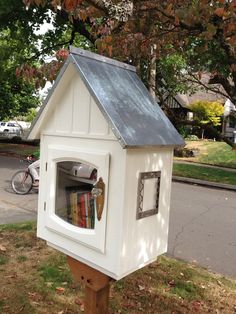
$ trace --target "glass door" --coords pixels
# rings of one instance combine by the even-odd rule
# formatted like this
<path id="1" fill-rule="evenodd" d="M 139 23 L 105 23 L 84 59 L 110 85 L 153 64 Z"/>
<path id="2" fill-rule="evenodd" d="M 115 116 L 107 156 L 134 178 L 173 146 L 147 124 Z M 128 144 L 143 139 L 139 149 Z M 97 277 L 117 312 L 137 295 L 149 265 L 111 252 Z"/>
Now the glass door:
<path id="1" fill-rule="evenodd" d="M 68 147 L 50 147 L 49 149 L 49 155 L 47 177 L 50 184 L 47 202 L 49 207 L 46 214 L 47 220 L 46 224 L 48 228 L 86 246 L 92 247 L 104 253 L 106 224 L 107 204 L 108 179 L 109 163 L 109 153 L 98 151 L 90 151 Z"/>

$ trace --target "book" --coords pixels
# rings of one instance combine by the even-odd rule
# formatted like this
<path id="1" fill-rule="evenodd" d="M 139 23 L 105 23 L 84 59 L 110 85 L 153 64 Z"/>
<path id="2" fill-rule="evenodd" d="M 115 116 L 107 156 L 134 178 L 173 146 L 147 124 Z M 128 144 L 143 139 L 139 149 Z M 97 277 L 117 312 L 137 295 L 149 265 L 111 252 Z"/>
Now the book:
<path id="1" fill-rule="evenodd" d="M 94 229 L 95 225 L 95 218 L 96 202 L 94 198 L 93 198 L 90 190 L 84 190 L 78 187 L 69 187 L 65 190 L 67 190 L 67 202 L 68 206 L 67 213 L 67 221 L 78 227 L 83 228 Z"/>

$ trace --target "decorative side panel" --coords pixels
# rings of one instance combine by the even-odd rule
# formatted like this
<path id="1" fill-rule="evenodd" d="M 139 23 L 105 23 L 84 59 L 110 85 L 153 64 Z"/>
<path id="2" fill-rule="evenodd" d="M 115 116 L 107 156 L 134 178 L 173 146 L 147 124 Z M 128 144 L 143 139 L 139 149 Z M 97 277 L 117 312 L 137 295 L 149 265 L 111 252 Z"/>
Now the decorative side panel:
<path id="1" fill-rule="evenodd" d="M 159 171 L 155 171 L 151 172 L 141 172 L 139 175 L 138 189 L 137 204 L 137 209 L 136 218 L 139 219 L 157 214 L 158 212 L 159 198 L 160 186 L 161 172 Z"/>

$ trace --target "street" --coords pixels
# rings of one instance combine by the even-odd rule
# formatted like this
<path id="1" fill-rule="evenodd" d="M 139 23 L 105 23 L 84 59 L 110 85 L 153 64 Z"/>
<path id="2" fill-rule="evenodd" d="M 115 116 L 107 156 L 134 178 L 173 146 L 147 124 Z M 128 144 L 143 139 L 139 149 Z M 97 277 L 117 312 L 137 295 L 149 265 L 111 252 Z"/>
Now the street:
<path id="1" fill-rule="evenodd" d="M 37 211 L 37 194 L 33 191 L 26 195 L 19 195 L 15 194 L 11 187 L 11 178 L 14 173 L 18 170 L 27 167 L 27 163 L 20 162 L 20 159 L 4 156 L 0 156 L 0 224 L 5 224 L 24 221 L 29 220 L 35 220 Z"/>
<path id="2" fill-rule="evenodd" d="M 194 262 L 213 271 L 232 277 L 236 278 L 236 192 L 218 189 L 209 188 L 179 183 L 172 183 L 171 209 L 170 214 L 169 244 L 168 253 L 172 256 L 192 262 Z"/>
<path id="3" fill-rule="evenodd" d="M 229 191 L 179 183 L 172 183 L 171 209 L 170 214 L 169 243 L 168 254 L 172 256 L 196 263 L 213 271 L 236 279 L 236 192 Z M 37 205 L 37 193 L 33 192 L 27 195 L 16 195 L 12 190 L 10 184 L 11 177 L 15 171 L 26 166 L 18 161 L 19 159 L 8 157 L 0 156 L 0 224 L 17 222 L 36 219 Z"/>

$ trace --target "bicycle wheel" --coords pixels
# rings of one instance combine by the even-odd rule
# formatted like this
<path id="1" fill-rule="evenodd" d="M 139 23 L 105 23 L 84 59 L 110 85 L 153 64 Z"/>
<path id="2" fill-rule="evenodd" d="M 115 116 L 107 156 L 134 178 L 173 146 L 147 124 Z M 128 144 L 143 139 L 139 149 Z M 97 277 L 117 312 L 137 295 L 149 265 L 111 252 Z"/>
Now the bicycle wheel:
<path id="1" fill-rule="evenodd" d="M 11 182 L 12 187 L 15 193 L 23 195 L 26 194 L 32 189 L 33 179 L 32 175 L 27 171 L 25 170 L 19 170 L 21 171 L 17 171 L 13 176 Z"/>

